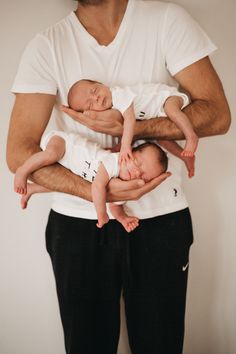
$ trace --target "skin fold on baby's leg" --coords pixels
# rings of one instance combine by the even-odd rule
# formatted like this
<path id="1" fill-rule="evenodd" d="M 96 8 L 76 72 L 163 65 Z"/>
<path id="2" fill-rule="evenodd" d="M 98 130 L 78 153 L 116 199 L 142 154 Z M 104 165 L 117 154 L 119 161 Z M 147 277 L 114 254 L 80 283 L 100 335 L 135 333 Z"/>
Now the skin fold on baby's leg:
<path id="1" fill-rule="evenodd" d="M 130 232 L 134 230 L 139 224 L 139 220 L 138 218 L 133 216 L 129 216 L 124 212 L 123 205 L 111 203 L 109 204 L 109 208 L 111 212 L 115 219 L 121 223 L 127 232 Z"/>
<path id="2" fill-rule="evenodd" d="M 49 141 L 44 151 L 41 151 L 33 155 L 28 159 L 24 163 L 24 164 L 17 169 L 14 180 L 14 189 L 17 193 L 25 195 L 27 192 L 27 180 L 30 174 L 35 171 L 45 166 L 47 166 L 57 162 L 62 158 L 65 152 L 65 140 L 59 136 L 54 135 Z"/>
<path id="3" fill-rule="evenodd" d="M 198 137 L 194 131 L 191 123 L 189 119 L 186 114 L 182 111 L 181 110 L 182 104 L 183 106 L 183 101 L 182 97 L 176 96 L 170 96 L 166 101 L 164 105 L 164 108 L 165 112 L 171 121 L 173 121 L 176 125 L 183 133 L 185 137 L 186 141 L 186 143 L 184 148 L 181 154 L 184 157 L 193 157 L 198 145 Z"/>
<path id="4" fill-rule="evenodd" d="M 104 227 L 102 226 L 109 222 L 109 217 L 107 213 L 106 204 L 106 191 L 107 185 L 109 181 L 109 177 L 106 169 L 103 164 L 104 163 L 100 163 L 99 167 L 96 174 L 94 181 L 93 180 L 91 189 L 92 195 L 92 199 L 94 203 L 97 215 L 98 221 L 96 225 L 99 228 Z"/>

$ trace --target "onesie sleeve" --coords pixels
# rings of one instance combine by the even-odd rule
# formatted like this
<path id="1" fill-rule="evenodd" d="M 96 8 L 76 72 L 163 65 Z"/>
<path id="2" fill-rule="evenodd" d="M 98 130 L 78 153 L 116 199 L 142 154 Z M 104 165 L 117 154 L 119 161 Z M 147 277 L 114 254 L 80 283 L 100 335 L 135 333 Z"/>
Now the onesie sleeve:
<path id="1" fill-rule="evenodd" d="M 194 19 L 189 15 L 185 9 L 177 5 L 170 3 L 167 10 L 164 27 L 162 42 L 163 51 L 167 68 L 172 76 L 181 70 L 195 62 L 211 54 L 216 48 L 216 47 L 204 31 Z"/>
<path id="2" fill-rule="evenodd" d="M 116 87 L 112 89 L 111 88 L 112 94 L 112 100 L 113 108 L 118 110 L 121 112 L 122 116 L 123 114 L 128 108 L 132 103 L 135 97 L 136 97 L 136 93 L 132 92 L 132 90 L 128 87 Z"/>
<path id="3" fill-rule="evenodd" d="M 103 158 L 101 162 L 102 162 L 108 174 L 109 178 L 110 179 L 114 177 L 118 177 L 119 175 L 119 166 L 118 161 L 119 153 L 110 153 Z"/>
<path id="4" fill-rule="evenodd" d="M 12 87 L 11 91 L 15 93 L 34 93 L 57 94 L 57 84 L 55 78 L 55 68 L 52 51 L 48 39 L 43 36 L 40 34 L 30 41 L 25 50 L 21 58 L 17 73 Z"/>

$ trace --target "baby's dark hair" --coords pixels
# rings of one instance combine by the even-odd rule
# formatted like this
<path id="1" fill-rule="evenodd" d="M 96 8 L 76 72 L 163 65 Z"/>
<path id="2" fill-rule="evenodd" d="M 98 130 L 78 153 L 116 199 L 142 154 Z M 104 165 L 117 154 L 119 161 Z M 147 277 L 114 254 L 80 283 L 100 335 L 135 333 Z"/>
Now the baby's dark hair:
<path id="1" fill-rule="evenodd" d="M 137 151 L 141 149 L 145 148 L 148 146 L 152 146 L 156 149 L 157 155 L 157 159 L 160 164 L 162 167 L 163 168 L 162 173 L 166 172 L 168 167 L 168 160 L 167 155 L 162 148 L 158 145 L 152 142 L 146 142 L 132 149 L 133 151 Z"/>
<path id="2" fill-rule="evenodd" d="M 93 83 L 97 83 L 98 82 L 93 80 L 87 79 L 82 79 L 77 81 L 70 87 L 67 97 L 68 105 L 70 108 L 74 108 L 71 106 L 73 106 L 72 101 L 72 97 L 74 92 L 73 92 L 79 84 L 83 82 L 84 81 L 89 82 L 93 84 Z M 82 110 L 77 110 L 82 113 L 84 112 Z"/>

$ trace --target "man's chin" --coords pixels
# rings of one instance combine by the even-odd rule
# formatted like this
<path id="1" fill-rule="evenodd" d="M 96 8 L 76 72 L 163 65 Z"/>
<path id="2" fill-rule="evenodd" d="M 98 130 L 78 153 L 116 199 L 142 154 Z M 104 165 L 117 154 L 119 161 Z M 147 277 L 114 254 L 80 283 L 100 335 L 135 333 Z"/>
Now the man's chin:
<path id="1" fill-rule="evenodd" d="M 106 0 L 78 0 L 78 2 L 82 5 L 94 5 L 94 6 L 103 4 Z"/>

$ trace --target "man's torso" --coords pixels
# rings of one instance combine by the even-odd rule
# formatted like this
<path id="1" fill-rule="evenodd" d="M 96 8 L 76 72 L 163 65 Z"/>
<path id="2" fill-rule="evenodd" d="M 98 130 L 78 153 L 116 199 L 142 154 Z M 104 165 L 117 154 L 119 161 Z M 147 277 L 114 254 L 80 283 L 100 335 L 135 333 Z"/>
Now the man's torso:
<path id="1" fill-rule="evenodd" d="M 73 83 L 81 79 L 90 79 L 99 81 L 109 86 L 130 86 L 138 83 L 161 82 L 172 86 L 176 85 L 170 74 L 199 58 L 205 53 L 202 49 L 205 45 L 203 39 L 196 45 L 191 46 L 194 41 L 188 40 L 180 51 L 181 43 L 177 43 L 172 33 L 176 33 L 176 22 L 179 29 L 177 38 L 182 41 L 188 31 L 181 25 L 186 22 L 181 16 L 185 17 L 185 13 L 174 6 L 163 2 L 141 1 L 129 0 L 125 15 L 115 38 L 108 46 L 101 46 L 96 41 L 83 27 L 74 13 L 50 28 L 38 35 L 28 48 L 25 56 L 30 55 L 31 70 L 30 74 L 33 78 L 26 89 L 24 85 L 26 77 L 19 86 L 20 77 L 17 78 L 13 92 L 27 92 L 41 81 L 41 85 L 36 92 L 53 93 L 57 92 L 57 102 L 54 112 L 58 129 L 68 132 L 77 133 L 91 140 L 98 142 L 103 147 L 110 147 L 115 144 L 117 140 L 105 134 L 97 133 L 74 121 L 59 110 L 59 104 L 67 104 L 67 94 L 70 87 Z M 172 212 L 185 208 L 187 204 L 181 188 L 181 162 L 173 156 L 169 156 L 169 169 L 173 175 L 154 190 L 137 201 L 126 202 L 126 212 L 141 218 L 147 218 Z M 77 197 L 55 192 L 52 206 L 55 211 L 72 216 L 96 219 L 96 213 L 93 204 Z M 204 40 L 209 47 L 206 51 L 210 52 L 211 47 L 205 38 Z M 183 55 L 187 50 L 193 54 L 186 53 L 186 63 Z M 34 67 L 44 72 L 35 73 Z M 201 37 L 201 31 L 196 35 Z M 178 50 L 173 47 L 176 43 Z"/>

